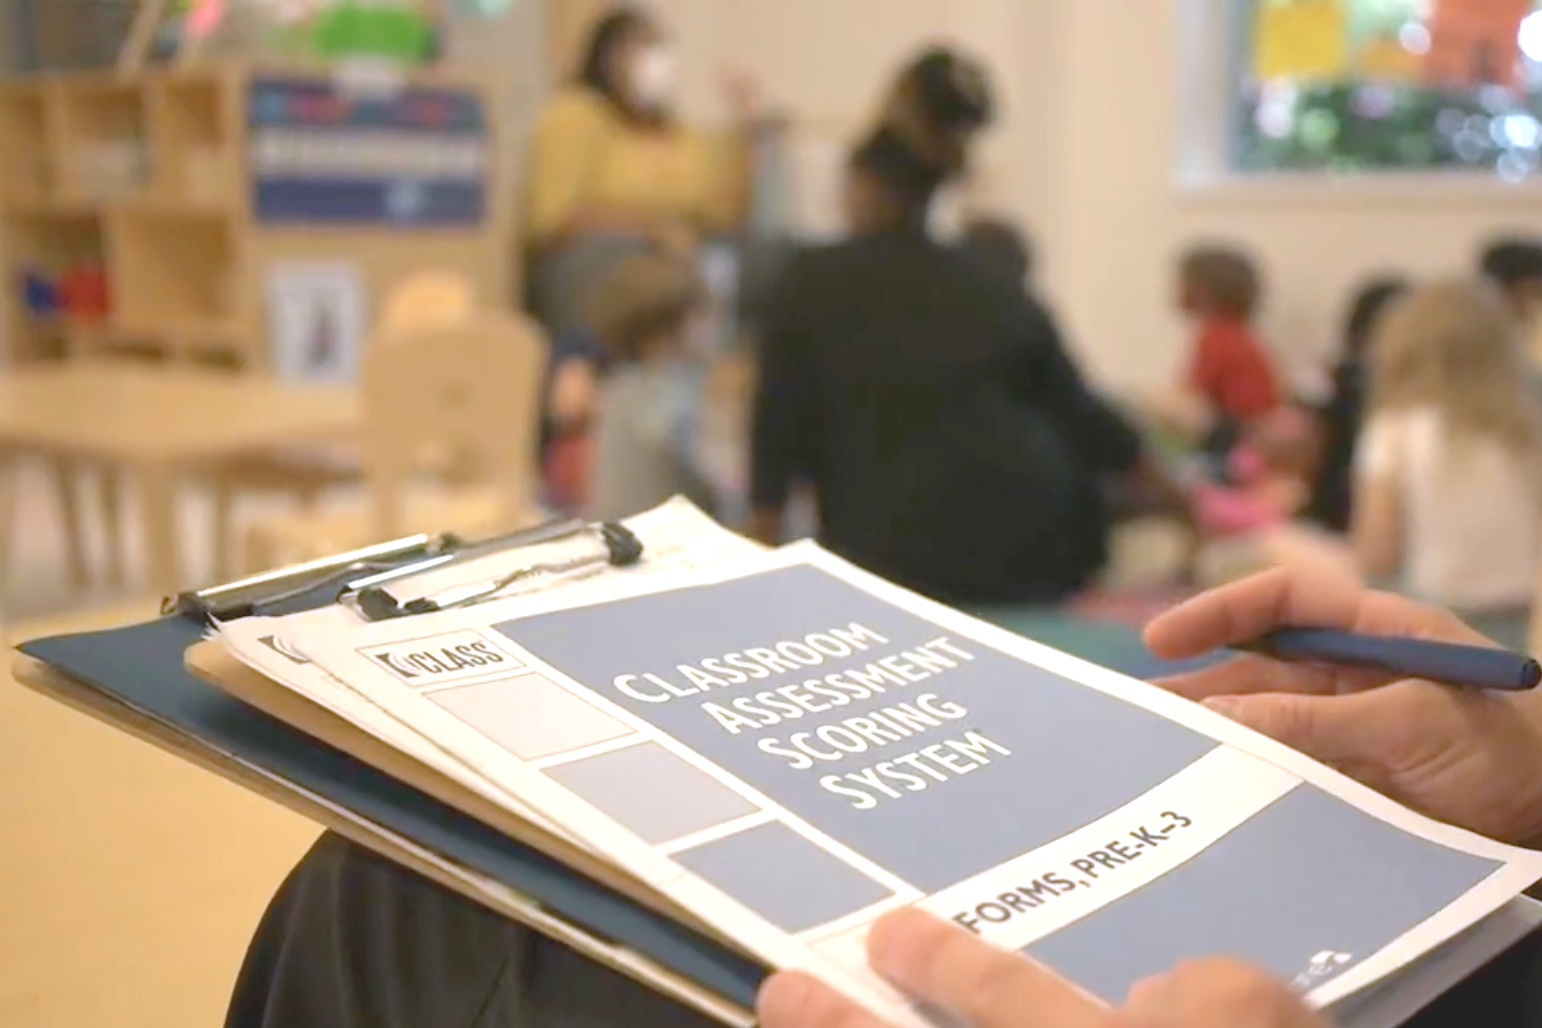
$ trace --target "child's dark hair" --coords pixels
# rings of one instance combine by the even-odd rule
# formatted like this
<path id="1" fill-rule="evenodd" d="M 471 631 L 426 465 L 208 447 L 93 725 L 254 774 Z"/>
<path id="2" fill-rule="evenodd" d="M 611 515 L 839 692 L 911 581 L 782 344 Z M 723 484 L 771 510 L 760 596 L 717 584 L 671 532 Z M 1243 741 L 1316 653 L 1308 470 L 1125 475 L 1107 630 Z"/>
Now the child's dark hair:
<path id="1" fill-rule="evenodd" d="M 1258 306 L 1262 287 L 1257 269 L 1251 257 L 1239 248 L 1223 245 L 1206 245 L 1192 248 L 1184 253 L 1181 263 L 1181 273 L 1185 282 L 1202 290 L 1206 300 L 1216 313 L 1242 321 L 1251 320 Z"/>
<path id="2" fill-rule="evenodd" d="M 651 251 L 623 258 L 606 277 L 597 295 L 590 321 L 593 330 L 611 359 L 622 362 L 636 361 L 644 357 L 643 346 L 651 340 L 680 333 L 707 298 L 706 286 L 699 272 L 684 260 L 662 252 Z"/>
<path id="3" fill-rule="evenodd" d="M 998 274 L 1009 281 L 1021 283 L 1033 273 L 1034 257 L 1031 243 L 1025 233 L 1008 221 L 996 218 L 983 217 L 971 220 L 963 227 L 961 246 L 965 253 L 993 274 Z"/>
<path id="4" fill-rule="evenodd" d="M 1410 289 L 1410 281 L 1399 275 L 1385 275 L 1368 280 L 1355 292 L 1347 314 L 1341 343 L 1341 357 L 1349 361 L 1364 356 L 1377 324 L 1384 312 Z"/>
<path id="5" fill-rule="evenodd" d="M 1542 280 L 1542 244 L 1533 239 L 1506 238 L 1492 241 L 1484 249 L 1480 257 L 1480 267 L 1483 275 L 1505 289 L 1530 280 Z"/>

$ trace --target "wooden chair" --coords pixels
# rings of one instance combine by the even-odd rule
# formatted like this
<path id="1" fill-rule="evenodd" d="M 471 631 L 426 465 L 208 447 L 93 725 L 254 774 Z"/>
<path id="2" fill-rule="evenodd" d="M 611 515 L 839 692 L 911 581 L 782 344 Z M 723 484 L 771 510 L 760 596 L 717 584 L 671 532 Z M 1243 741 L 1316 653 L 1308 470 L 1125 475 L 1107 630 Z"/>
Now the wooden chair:
<path id="1" fill-rule="evenodd" d="M 213 527 L 216 579 L 227 580 L 236 573 L 230 563 L 235 557 L 235 506 L 240 495 L 279 493 L 295 499 L 300 516 L 310 520 L 321 516 L 321 500 L 329 491 L 361 481 L 359 463 L 331 454 L 280 452 L 255 456 L 214 469 L 210 476 L 213 489 Z M 380 333 L 395 333 L 466 321 L 472 317 L 476 308 L 475 288 L 466 277 L 454 272 L 435 269 L 416 272 L 400 279 L 386 295 L 378 321 Z"/>
<path id="2" fill-rule="evenodd" d="M 379 320 L 380 331 L 392 333 L 466 321 L 477 311 L 475 290 L 470 281 L 458 273 L 440 270 L 417 272 L 399 281 L 385 299 Z"/>
<path id="3" fill-rule="evenodd" d="M 542 515 L 536 502 L 540 393 L 548 351 L 544 334 L 528 319 L 515 314 L 485 313 L 462 319 L 415 326 L 400 319 L 371 338 L 364 362 L 365 427 L 361 443 L 367 498 L 362 509 L 263 519 L 246 531 L 245 571 L 253 571 L 418 532 L 454 531 L 470 537 L 512 530 L 538 521 Z"/>

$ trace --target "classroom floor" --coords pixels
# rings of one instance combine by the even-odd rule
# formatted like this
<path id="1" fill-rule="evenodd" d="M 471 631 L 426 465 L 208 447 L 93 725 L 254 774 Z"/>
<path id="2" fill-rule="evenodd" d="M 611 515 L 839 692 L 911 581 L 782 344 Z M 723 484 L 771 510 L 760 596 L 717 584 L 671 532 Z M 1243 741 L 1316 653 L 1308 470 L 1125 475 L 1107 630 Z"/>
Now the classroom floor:
<path id="1" fill-rule="evenodd" d="M 0 917 L 0 1025 L 13 1028 L 203 1028 L 221 1024 L 230 988 L 253 929 L 274 889 L 319 832 L 312 824 L 227 782 L 19 687 L 7 672 L 0 676 Z M 63 547 L 45 480 L 40 473 L 25 476 L 6 607 L 6 633 L 12 643 L 30 635 L 77 630 L 153 614 L 154 602 L 98 592 L 84 600 L 94 611 L 60 614 L 79 602 L 65 584 Z M 189 558 L 206 553 L 207 507 L 190 497 L 184 510 Z"/>

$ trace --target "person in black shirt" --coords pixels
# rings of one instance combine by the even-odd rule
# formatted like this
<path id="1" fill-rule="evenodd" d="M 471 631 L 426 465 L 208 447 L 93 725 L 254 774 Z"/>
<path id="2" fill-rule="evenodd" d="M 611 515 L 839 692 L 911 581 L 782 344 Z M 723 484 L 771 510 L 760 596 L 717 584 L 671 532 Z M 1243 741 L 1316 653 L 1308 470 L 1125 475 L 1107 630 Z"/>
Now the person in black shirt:
<path id="1" fill-rule="evenodd" d="M 1331 394 L 1318 412 L 1320 438 L 1319 455 L 1304 516 L 1306 520 L 1336 533 L 1346 533 L 1350 526 L 1354 453 L 1361 426 L 1368 385 L 1366 378 L 1366 352 L 1375 324 L 1388 307 L 1408 290 L 1408 282 L 1399 276 L 1388 276 L 1370 280 L 1355 294 L 1346 323 L 1339 360 L 1333 368 Z"/>
<path id="2" fill-rule="evenodd" d="M 1101 474 L 1133 471 L 1142 464 L 1142 446 L 1131 427 L 1087 390 L 1044 310 L 1018 285 L 983 271 L 969 255 L 929 238 L 924 226 L 931 197 L 952 171 L 932 163 L 895 128 L 885 124 L 854 152 L 850 166 L 848 212 L 854 239 L 800 255 L 785 272 L 761 341 L 761 364 L 753 430 L 753 533 L 768 541 L 779 535 L 781 510 L 795 481 L 807 478 L 817 495 L 821 542 L 847 559 L 926 594 L 954 603 L 1055 603 L 1086 585 L 1106 562 L 1109 517 L 1099 482 Z"/>
<path id="3" fill-rule="evenodd" d="M 964 253 L 974 259 L 983 269 L 998 274 L 1019 287 L 1027 286 L 1035 271 L 1035 265 L 1033 245 L 1025 233 L 1009 222 L 998 218 L 980 217 L 971 220 L 964 226 L 960 246 Z"/>

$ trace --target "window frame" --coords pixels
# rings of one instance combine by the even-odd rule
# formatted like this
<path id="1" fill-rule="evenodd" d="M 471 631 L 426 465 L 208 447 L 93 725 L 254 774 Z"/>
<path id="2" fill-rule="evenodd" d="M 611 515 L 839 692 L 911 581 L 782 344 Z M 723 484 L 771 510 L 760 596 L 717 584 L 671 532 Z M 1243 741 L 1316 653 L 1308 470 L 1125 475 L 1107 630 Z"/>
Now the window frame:
<path id="1" fill-rule="evenodd" d="M 1520 182 L 1507 181 L 1494 172 L 1475 169 L 1416 170 L 1378 170 L 1349 175 L 1309 170 L 1240 171 L 1234 160 L 1239 112 L 1236 91 L 1248 60 L 1255 0 L 1177 0 L 1177 134 L 1172 183 L 1180 200 L 1262 202 L 1282 205 L 1343 206 L 1402 206 L 1434 197 L 1459 204 L 1488 207 L 1501 200 L 1513 205 L 1519 199 L 1542 200 L 1542 171 Z"/>

